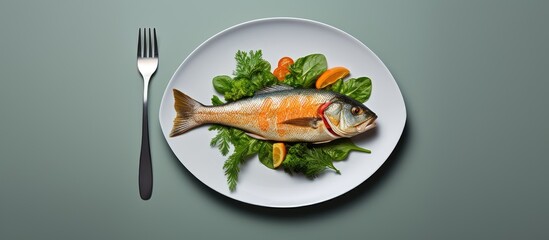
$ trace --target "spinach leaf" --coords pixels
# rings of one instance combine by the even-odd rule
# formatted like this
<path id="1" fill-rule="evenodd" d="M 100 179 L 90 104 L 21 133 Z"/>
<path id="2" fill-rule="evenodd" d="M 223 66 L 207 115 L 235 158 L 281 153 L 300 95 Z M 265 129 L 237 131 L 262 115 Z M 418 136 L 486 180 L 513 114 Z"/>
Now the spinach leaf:
<path id="1" fill-rule="evenodd" d="M 220 93 L 223 94 L 224 94 L 229 91 L 233 88 L 232 84 L 232 80 L 233 80 L 230 76 L 222 75 L 221 75 L 213 78 L 212 82 L 215 90 Z"/>
<path id="2" fill-rule="evenodd" d="M 297 59 L 294 64 L 290 65 L 289 68 L 290 73 L 285 78 L 284 83 L 294 87 L 310 88 L 314 85 L 315 81 L 321 74 L 327 70 L 327 62 L 325 56 L 322 54 L 312 54 L 301 58 Z"/>
<path id="3" fill-rule="evenodd" d="M 269 142 L 265 141 L 261 141 L 261 145 L 259 148 L 258 157 L 260 162 L 264 165 L 269 168 L 274 169 L 273 162 L 273 156 L 272 152 L 273 144 Z"/>
<path id="4" fill-rule="evenodd" d="M 352 78 L 345 81 L 341 79 L 336 82 L 327 88 L 327 89 L 347 96 L 356 100 L 360 102 L 364 102 L 368 100 L 371 94 L 372 88 L 372 83 L 370 78 L 366 77 L 360 77 L 358 78 Z"/>
<path id="5" fill-rule="evenodd" d="M 224 104 L 224 102 L 222 100 L 221 101 L 217 95 L 214 95 L 211 99 L 212 105 L 214 106 L 218 106 Z"/>
<path id="6" fill-rule="evenodd" d="M 333 161 L 340 161 L 346 159 L 351 151 L 356 151 L 368 153 L 371 153 L 371 151 L 367 149 L 362 148 L 356 145 L 348 138 L 343 138 L 324 144 L 320 145 L 318 148 L 323 150 L 324 153 L 329 155 Z"/>

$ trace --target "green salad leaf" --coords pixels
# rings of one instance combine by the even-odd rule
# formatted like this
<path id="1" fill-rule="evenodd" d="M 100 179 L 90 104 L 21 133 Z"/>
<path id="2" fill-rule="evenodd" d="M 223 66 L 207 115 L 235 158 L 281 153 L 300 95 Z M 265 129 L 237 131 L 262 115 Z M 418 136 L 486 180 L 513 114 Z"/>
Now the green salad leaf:
<path id="1" fill-rule="evenodd" d="M 325 56 L 322 54 L 312 54 L 304 57 L 298 58 L 295 63 L 289 66 L 289 73 L 286 77 L 284 81 L 285 84 L 295 87 L 305 88 L 309 88 L 313 86 L 316 80 L 321 74 L 327 70 L 327 62 Z"/>
<path id="2" fill-rule="evenodd" d="M 217 95 L 214 95 L 211 99 L 212 105 L 217 106 L 224 104 L 224 102 L 220 99 L 219 98 Z"/>
<path id="3" fill-rule="evenodd" d="M 220 93 L 223 94 L 232 90 L 233 86 L 232 81 L 233 79 L 229 76 L 225 75 L 221 75 L 213 78 L 212 82 L 215 90 Z"/>
<path id="4" fill-rule="evenodd" d="M 268 141 L 263 141 L 262 140 L 263 144 L 259 149 L 258 156 L 260 162 L 264 165 L 269 168 L 274 169 L 273 162 L 273 143 Z"/>
<path id="5" fill-rule="evenodd" d="M 353 78 L 346 80 L 340 79 L 326 89 L 328 90 L 343 94 L 360 102 L 364 102 L 368 100 L 371 94 L 372 88 L 372 83 L 370 78 L 366 77 L 361 77 L 357 78 Z"/>
<path id="6" fill-rule="evenodd" d="M 341 139 L 335 140 L 331 142 L 323 144 L 319 147 L 327 154 L 330 155 L 332 160 L 335 161 L 341 161 L 347 158 L 351 151 L 357 151 L 367 153 L 371 153 L 371 151 L 367 149 L 363 148 L 360 147 L 356 145 L 348 138 L 343 138 Z"/>

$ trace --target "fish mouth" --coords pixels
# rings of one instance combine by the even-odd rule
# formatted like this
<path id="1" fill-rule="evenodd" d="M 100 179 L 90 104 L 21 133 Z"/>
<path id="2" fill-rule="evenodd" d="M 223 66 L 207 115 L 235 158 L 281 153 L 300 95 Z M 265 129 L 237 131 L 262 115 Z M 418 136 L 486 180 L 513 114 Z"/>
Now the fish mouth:
<path id="1" fill-rule="evenodd" d="M 377 125 L 375 121 L 378 118 L 376 117 L 372 117 L 363 123 L 358 125 L 357 128 L 359 132 L 364 132 L 369 130 L 373 128 Z"/>

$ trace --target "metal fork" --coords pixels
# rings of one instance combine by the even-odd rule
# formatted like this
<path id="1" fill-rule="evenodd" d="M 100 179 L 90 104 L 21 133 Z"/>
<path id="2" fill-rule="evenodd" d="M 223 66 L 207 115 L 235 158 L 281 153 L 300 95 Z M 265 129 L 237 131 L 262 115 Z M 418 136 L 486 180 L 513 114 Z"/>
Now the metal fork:
<path id="1" fill-rule="evenodd" d="M 141 198 L 144 200 L 150 199 L 152 192 L 152 167 L 149 140 L 148 125 L 148 86 L 152 75 L 156 72 L 158 65 L 158 51 L 156 33 L 156 31 L 153 27 L 153 35 L 151 35 L 151 29 L 144 28 L 139 30 L 137 60 L 138 69 L 144 80 L 143 105 L 142 135 L 141 150 L 139 166 L 139 189 Z"/>

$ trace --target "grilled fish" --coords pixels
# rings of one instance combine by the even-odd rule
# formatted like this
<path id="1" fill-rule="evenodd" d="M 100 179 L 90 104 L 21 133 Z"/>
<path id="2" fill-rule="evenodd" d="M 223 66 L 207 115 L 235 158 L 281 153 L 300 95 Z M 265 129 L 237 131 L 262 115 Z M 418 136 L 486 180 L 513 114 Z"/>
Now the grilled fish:
<path id="1" fill-rule="evenodd" d="M 217 106 L 205 106 L 178 90 L 173 88 L 175 102 L 174 106 L 177 114 L 174 120 L 174 125 L 169 137 L 178 136 L 196 127 L 206 124 L 217 124 L 234 127 L 245 131 L 249 136 L 259 139 L 286 142 L 303 142 L 322 143 L 345 137 L 351 137 L 375 127 L 377 115 L 360 102 L 340 94 L 331 91 L 311 89 L 294 89 L 278 85 L 256 93 L 253 97 L 247 98 Z"/>

